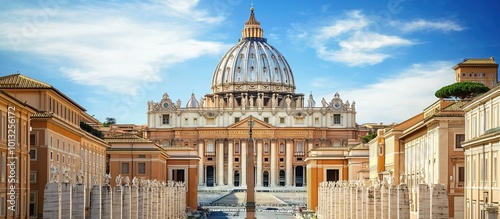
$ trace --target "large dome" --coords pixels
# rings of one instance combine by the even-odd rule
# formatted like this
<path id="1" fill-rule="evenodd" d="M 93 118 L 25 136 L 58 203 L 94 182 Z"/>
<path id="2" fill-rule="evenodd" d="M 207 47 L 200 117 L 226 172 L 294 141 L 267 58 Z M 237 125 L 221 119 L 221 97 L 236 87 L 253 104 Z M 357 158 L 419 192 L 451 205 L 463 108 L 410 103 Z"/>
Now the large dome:
<path id="1" fill-rule="evenodd" d="M 268 93 L 272 92 L 291 93 L 295 93 L 295 83 L 291 68 L 283 55 L 271 45 L 267 43 L 267 41 L 263 36 L 263 31 L 260 27 L 260 23 L 255 19 L 252 7 L 249 20 L 245 23 L 245 27 L 242 32 L 242 37 L 237 44 L 226 53 L 218 64 L 215 70 L 212 81 L 212 93 L 216 94 L 238 92 L 257 92 Z"/>

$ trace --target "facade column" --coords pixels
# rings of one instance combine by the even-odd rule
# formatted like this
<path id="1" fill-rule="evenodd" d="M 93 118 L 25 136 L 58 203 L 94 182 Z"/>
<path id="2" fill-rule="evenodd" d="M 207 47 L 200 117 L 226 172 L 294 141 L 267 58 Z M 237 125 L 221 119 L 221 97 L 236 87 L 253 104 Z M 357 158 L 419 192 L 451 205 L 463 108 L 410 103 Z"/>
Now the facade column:
<path id="1" fill-rule="evenodd" d="M 257 187 L 261 187 L 262 185 L 262 159 L 263 154 L 262 152 L 263 148 L 262 144 L 262 140 L 258 140 L 257 143 L 257 160 L 256 177 L 256 181 L 257 179 L 256 185 Z"/>
<path id="2" fill-rule="evenodd" d="M 232 141 L 229 141 L 228 144 L 228 173 L 227 178 L 228 180 L 227 185 L 230 186 L 234 186 L 233 181 L 235 180 L 233 179 L 234 173 L 233 169 L 234 163 L 233 152 L 234 146 Z"/>
<path id="3" fill-rule="evenodd" d="M 224 186 L 224 161 L 223 163 L 224 155 L 224 149 L 223 140 L 218 140 L 217 145 L 217 185 L 220 186 Z"/>
<path id="4" fill-rule="evenodd" d="M 291 140 L 287 140 L 286 143 L 286 186 L 292 186 L 293 184 L 293 168 L 292 164 L 293 152 L 293 145 Z"/>
<path id="5" fill-rule="evenodd" d="M 270 187 L 274 187 L 277 185 L 276 182 L 277 177 L 276 164 L 277 149 L 276 140 L 272 139 L 271 142 L 270 146 L 271 148 L 271 153 L 270 158 L 271 156 L 270 171 L 269 177 L 270 179 Z"/>
<path id="6" fill-rule="evenodd" d="M 205 173 L 204 166 L 204 145 L 203 141 L 200 141 L 198 144 L 198 154 L 201 159 L 199 160 L 198 171 L 198 186 L 203 186 L 205 185 L 204 180 Z"/>
<path id="7" fill-rule="evenodd" d="M 240 176 L 240 183 L 241 187 L 245 187 L 247 186 L 246 181 L 247 171 L 246 166 L 247 150 L 247 144 L 246 140 L 242 140 L 244 141 L 241 141 L 241 151 L 240 149 L 241 155 L 241 171 L 242 169 Z"/>

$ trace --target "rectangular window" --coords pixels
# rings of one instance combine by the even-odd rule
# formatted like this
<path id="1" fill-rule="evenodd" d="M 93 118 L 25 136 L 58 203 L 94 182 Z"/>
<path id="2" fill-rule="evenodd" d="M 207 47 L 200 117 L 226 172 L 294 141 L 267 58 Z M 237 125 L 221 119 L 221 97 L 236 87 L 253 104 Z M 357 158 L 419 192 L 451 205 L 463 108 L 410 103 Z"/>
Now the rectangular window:
<path id="1" fill-rule="evenodd" d="M 29 156 L 30 154 L 30 160 L 37 160 L 37 152 L 36 154 L 37 150 L 35 149 L 30 149 Z"/>
<path id="2" fill-rule="evenodd" d="M 457 169 L 458 173 L 457 187 L 464 187 L 465 177 L 465 167 L 461 166 L 460 165 Z"/>
<path id="3" fill-rule="evenodd" d="M 280 124 L 284 124 L 285 123 L 285 119 L 286 118 L 282 117 L 278 119 L 280 119 Z"/>
<path id="4" fill-rule="evenodd" d="M 269 123 L 269 117 L 264 117 L 264 122 Z"/>
<path id="5" fill-rule="evenodd" d="M 208 142 L 206 150 L 207 153 L 215 153 L 214 142 Z"/>
<path id="6" fill-rule="evenodd" d="M 234 123 L 236 123 L 240 121 L 240 118 L 239 117 L 235 117 L 234 119 Z"/>
<path id="7" fill-rule="evenodd" d="M 236 143 L 234 146 L 234 150 L 236 154 L 239 154 L 240 152 L 240 147 L 239 143 Z"/>
<path id="8" fill-rule="evenodd" d="M 36 134 L 32 133 L 30 135 L 30 146 L 36 146 L 36 142 L 37 138 L 36 140 Z"/>
<path id="9" fill-rule="evenodd" d="M 319 125 L 319 118 L 317 117 L 314 118 L 314 123 L 315 125 Z"/>
<path id="10" fill-rule="evenodd" d="M 302 142 L 298 142 L 297 145 L 297 152 L 302 153 L 303 153 L 303 143 Z"/>
<path id="11" fill-rule="evenodd" d="M 29 213 L 29 217 L 37 217 L 37 191 L 30 191 L 30 198 Z"/>
<path id="12" fill-rule="evenodd" d="M 121 172 L 123 174 L 129 174 L 129 163 L 122 163 Z"/>
<path id="13" fill-rule="evenodd" d="M 239 162 L 239 158 L 237 156 L 235 159 L 235 162 Z"/>
<path id="14" fill-rule="evenodd" d="M 279 153 L 283 153 L 281 154 L 285 153 L 285 148 L 284 144 L 280 144 L 279 151 Z"/>
<path id="15" fill-rule="evenodd" d="M 174 181 L 181 182 L 185 182 L 185 170 L 183 169 L 173 169 L 172 172 L 172 180 Z"/>
<path id="16" fill-rule="evenodd" d="M 333 121 L 334 119 L 334 124 L 340 124 L 340 114 L 334 114 L 334 118 Z"/>
<path id="17" fill-rule="evenodd" d="M 456 134 L 455 137 L 455 148 L 457 149 L 461 149 L 463 148 L 462 143 L 464 140 L 465 142 L 465 134 Z"/>
<path id="18" fill-rule="evenodd" d="M 1 171 L 1 182 L 5 182 L 6 180 L 6 172 L 7 166 L 6 162 L 7 162 L 6 158 L 6 154 L 4 153 L 2 153 L 0 164 L 1 166 L 0 173 Z M 2 201 L 1 203 L 3 203 Z"/>
<path id="19" fill-rule="evenodd" d="M 6 214 L 6 206 L 5 202 L 6 204 L 5 194 L 1 194 L 0 197 L 0 216 L 5 216 Z"/>
<path id="20" fill-rule="evenodd" d="M 169 114 L 163 114 L 162 117 L 162 124 L 167 125 L 169 124 L 169 120 L 170 118 Z"/>
<path id="21" fill-rule="evenodd" d="M 146 155 L 138 155 L 138 158 L 146 158 Z"/>
<path id="22" fill-rule="evenodd" d="M 138 174 L 146 174 L 146 163 L 138 163 Z"/>
<path id="23" fill-rule="evenodd" d="M 331 182 L 329 181 L 336 182 L 334 181 L 339 181 L 339 170 L 337 169 L 330 169 L 326 170 L 326 181 Z"/>
<path id="24" fill-rule="evenodd" d="M 198 124 L 198 122 L 197 118 L 193 118 L 193 124 L 196 125 Z"/>
<path id="25" fill-rule="evenodd" d="M 31 173 L 30 171 L 30 183 L 36 183 L 37 180 L 36 177 L 37 176 L 36 171 L 32 171 Z"/>
<path id="26" fill-rule="evenodd" d="M 268 154 L 269 152 L 269 144 L 267 143 L 265 143 L 264 148 L 264 153 Z"/>
<path id="27" fill-rule="evenodd" d="M 496 186 L 497 178 L 497 152 L 494 152 L 493 155 L 492 172 L 492 178 L 493 186 Z"/>

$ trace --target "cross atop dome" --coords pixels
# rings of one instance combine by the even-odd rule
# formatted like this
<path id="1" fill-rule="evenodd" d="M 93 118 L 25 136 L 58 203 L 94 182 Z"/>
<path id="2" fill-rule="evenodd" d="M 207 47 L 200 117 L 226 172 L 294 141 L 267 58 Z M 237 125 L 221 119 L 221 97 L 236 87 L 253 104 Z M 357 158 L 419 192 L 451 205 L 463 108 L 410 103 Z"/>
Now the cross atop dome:
<path id="1" fill-rule="evenodd" d="M 257 21 L 254 14 L 254 9 L 253 4 L 252 7 L 250 9 L 251 13 L 249 18 L 245 23 L 244 29 L 242 31 L 242 39 L 249 38 L 263 38 L 263 30 L 260 26 L 260 22 Z"/>

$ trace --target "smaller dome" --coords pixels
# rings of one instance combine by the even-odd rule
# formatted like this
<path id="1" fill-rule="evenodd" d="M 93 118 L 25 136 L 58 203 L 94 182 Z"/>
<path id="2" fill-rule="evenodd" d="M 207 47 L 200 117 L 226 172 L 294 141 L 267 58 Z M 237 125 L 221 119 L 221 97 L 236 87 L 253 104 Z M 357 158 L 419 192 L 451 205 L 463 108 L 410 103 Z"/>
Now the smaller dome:
<path id="1" fill-rule="evenodd" d="M 194 93 L 192 93 L 190 100 L 189 99 L 186 105 L 186 108 L 199 108 L 199 102 L 197 101 Z"/>

